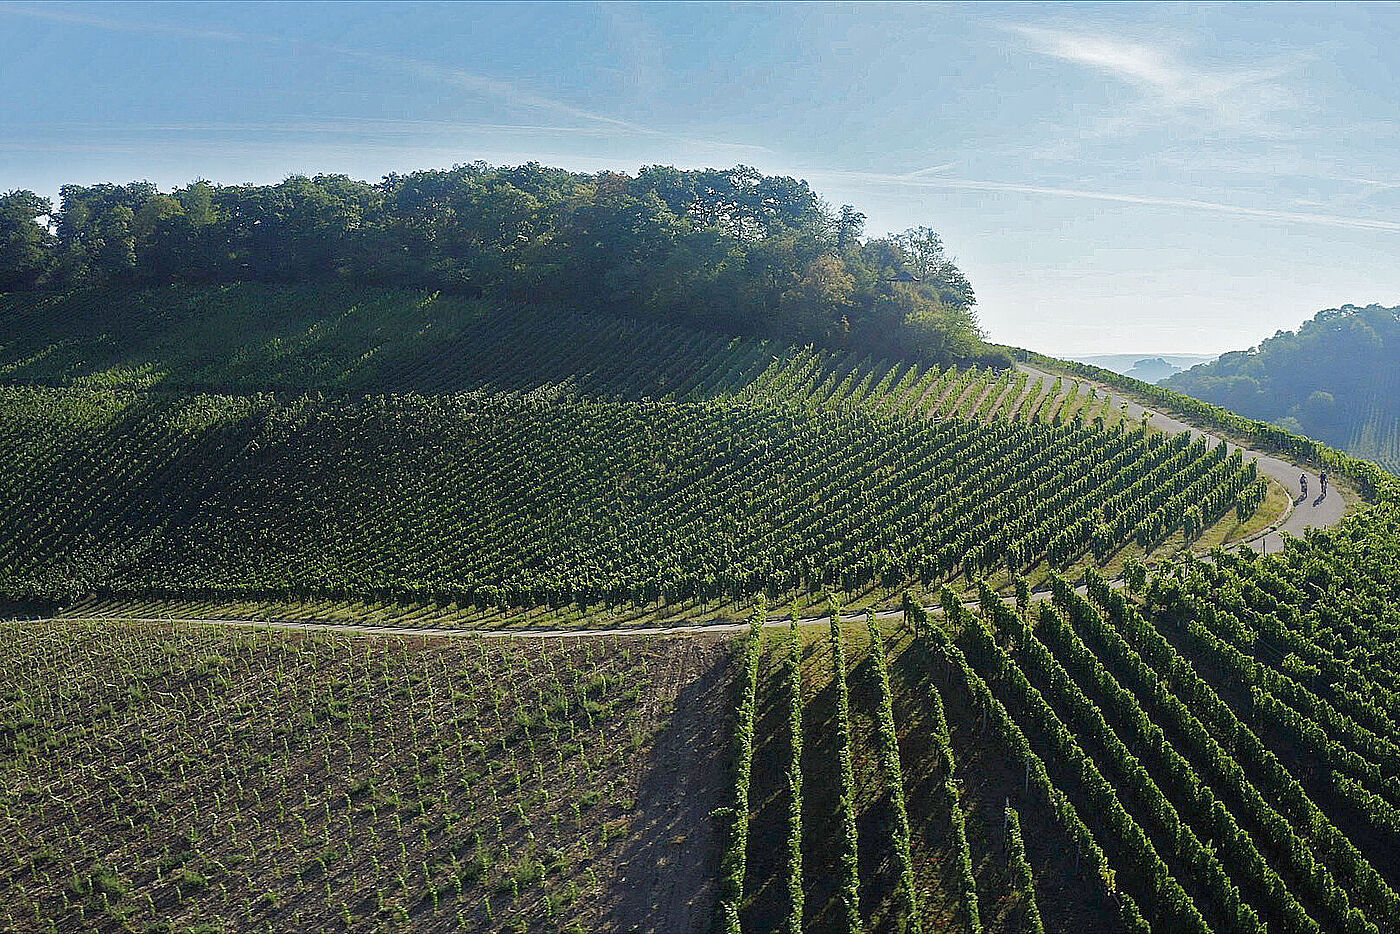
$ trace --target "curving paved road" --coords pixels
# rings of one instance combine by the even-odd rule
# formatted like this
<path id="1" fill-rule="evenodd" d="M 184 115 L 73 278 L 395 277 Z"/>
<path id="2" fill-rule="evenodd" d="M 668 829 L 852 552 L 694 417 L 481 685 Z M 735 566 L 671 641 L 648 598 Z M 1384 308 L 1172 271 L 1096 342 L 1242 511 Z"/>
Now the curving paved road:
<path id="1" fill-rule="evenodd" d="M 1302 537 L 1306 530 L 1312 528 L 1329 528 L 1338 525 L 1348 507 L 1342 494 L 1332 488 L 1325 498 L 1319 499 L 1320 479 L 1318 475 L 1275 456 L 1244 449 L 1245 455 L 1256 462 L 1261 473 L 1279 482 L 1294 501 L 1294 505 L 1276 529 L 1247 541 L 1246 546 L 1257 552 L 1275 552 L 1283 547 L 1284 536 Z M 1150 426 L 1173 433 L 1188 432 L 1194 438 L 1204 436 L 1211 447 L 1219 443 L 1227 443 L 1227 450 L 1233 452 L 1239 446 L 1169 415 L 1150 409 L 1125 398 L 1119 390 L 1079 377 L 1064 377 L 1089 383 L 1110 393 L 1131 420 L 1140 421 L 1145 413 Z M 1018 364 L 1019 369 L 1040 380 L 1053 382 L 1057 375 L 1032 366 Z M 1307 478 L 1309 496 L 1305 502 L 1302 498 L 1299 479 L 1305 474 Z"/>

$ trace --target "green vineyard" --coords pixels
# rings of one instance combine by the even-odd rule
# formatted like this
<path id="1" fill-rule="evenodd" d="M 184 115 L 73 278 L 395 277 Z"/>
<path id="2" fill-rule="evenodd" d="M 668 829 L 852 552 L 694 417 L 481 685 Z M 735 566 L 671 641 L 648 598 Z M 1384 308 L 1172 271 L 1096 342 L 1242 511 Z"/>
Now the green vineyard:
<path id="1" fill-rule="evenodd" d="M 1336 572 L 1344 567 L 1395 588 L 1400 551 L 1379 557 L 1355 541 L 1301 546 L 1265 560 L 1231 557 L 1152 578 L 1140 600 L 1125 595 L 1091 572 L 1083 589 L 1055 578 L 1049 600 L 1007 603 L 984 587 L 974 611 L 948 589 L 935 614 L 908 602 L 902 628 L 832 625 L 830 636 L 770 629 L 747 640 L 754 680 L 741 682 L 739 779 L 750 807 L 745 832 L 731 837 L 762 865 L 734 895 L 746 930 L 781 930 L 794 909 L 804 911 L 804 930 L 994 930 L 1395 931 L 1400 920 L 1400 793 L 1395 648 L 1381 633 L 1395 630 L 1394 605 L 1360 596 Z M 780 711 L 800 693 L 805 720 L 761 716 L 754 731 L 754 709 Z M 768 858 L 790 834 L 805 841 L 786 861 Z M 801 657 L 800 678 L 785 660 Z M 800 885 L 801 899 L 780 897 Z"/>
<path id="2" fill-rule="evenodd" d="M 702 604 L 766 594 L 772 601 L 823 591 L 938 584 L 958 573 L 1022 572 L 1044 564 L 1061 570 L 1084 556 L 1104 562 L 1129 544 L 1151 549 L 1176 532 L 1190 540 L 1230 511 L 1252 512 L 1262 496 L 1252 463 L 1222 447 L 1121 427 L 899 418 L 719 403 L 555 404 L 477 396 L 397 396 L 323 401 L 264 397 L 170 397 L 86 390 L 0 389 L 0 488 L 14 508 L 0 522 L 0 591 L 15 599 L 190 597 L 214 599 L 424 599 L 488 610 Z"/>
<path id="3" fill-rule="evenodd" d="M 736 641 L 728 664 L 721 643 L 670 639 L 416 643 L 177 627 L 158 630 L 82 620 L 28 625 L 6 643 L 11 717 L 4 724 L 7 782 L 30 790 L 10 802 L 4 824 L 8 924 L 27 930 L 41 917 L 71 929 L 217 916 L 245 929 L 388 927 L 556 930 L 649 926 L 606 882 L 638 873 L 629 856 L 654 829 L 656 784 L 614 757 L 655 749 L 710 758 L 669 764 L 668 783 L 689 768 L 690 809 L 712 810 L 670 847 L 709 847 L 715 923 L 725 930 L 988 930 L 1394 931 L 1400 917 L 1395 648 L 1368 635 L 1397 625 L 1390 603 L 1357 595 L 1339 569 L 1393 582 L 1400 554 L 1345 533 L 1270 557 L 1186 565 L 1130 597 L 1091 573 L 1082 591 L 1056 578 L 1050 599 L 1007 603 L 984 587 L 975 610 L 949 590 L 933 612 L 909 602 L 902 622 L 755 627 Z M 649 684 L 689 698 L 668 721 L 656 718 L 678 695 L 649 696 Z M 676 929 L 704 930 L 711 922 L 692 913 Z"/>
<path id="4" fill-rule="evenodd" d="M 1131 423 L 1108 393 L 1086 382 L 1009 370 L 922 366 L 596 318 L 498 311 L 428 293 L 346 291 L 308 311 L 308 289 L 241 286 L 207 290 L 169 288 L 141 296 L 146 314 L 106 315 L 97 293 L 11 303 L 2 313 L 14 322 L 0 394 L 0 488 L 14 507 L 0 522 L 0 598 L 79 606 L 80 613 L 131 615 L 214 615 L 276 605 L 278 615 L 344 618 L 350 605 L 377 604 L 397 619 L 427 616 L 496 624 L 737 612 L 760 594 L 774 605 L 808 603 L 827 591 L 888 606 L 904 587 L 934 588 L 956 578 L 1031 575 L 1183 547 L 1213 528 L 1249 524 L 1269 489 L 1241 453 Z M 104 334 L 88 319 L 126 322 Z"/>
<path id="5" fill-rule="evenodd" d="M 177 287 L 115 295 L 103 290 L 56 296 L 0 295 L 0 385 L 61 386 L 94 389 L 152 390 L 177 395 L 198 392 L 329 394 L 481 392 L 518 395 L 541 401 L 696 401 L 720 399 L 825 409 L 867 408 L 879 415 L 998 417 L 1023 421 L 1123 421 L 1109 396 L 1075 382 L 1030 380 L 1025 373 L 925 365 L 712 334 L 688 329 L 538 308 L 500 308 L 434 292 L 242 284 L 214 289 Z"/>
<path id="6" fill-rule="evenodd" d="M 1281 429 L 1037 355 L 1012 368 L 935 365 L 541 308 L 516 309 L 426 291 L 243 284 L 0 298 L 0 599 L 12 620 L 0 623 L 0 927 L 23 932 L 539 931 L 907 932 L 1400 932 L 1400 494 L 1392 477 Z M 1294 512 L 1264 449 L 1333 468 L 1338 521 L 1259 556 L 1246 545 Z M 1161 431 L 1141 406 L 1167 404 L 1217 436 Z"/>

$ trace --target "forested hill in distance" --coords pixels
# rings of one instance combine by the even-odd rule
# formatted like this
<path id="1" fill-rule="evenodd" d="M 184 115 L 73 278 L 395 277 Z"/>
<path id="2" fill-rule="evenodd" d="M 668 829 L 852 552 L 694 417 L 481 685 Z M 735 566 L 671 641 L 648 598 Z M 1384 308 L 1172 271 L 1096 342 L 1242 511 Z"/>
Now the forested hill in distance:
<path id="1" fill-rule="evenodd" d="M 1381 464 L 1393 473 L 1400 473 L 1400 308 L 1372 304 L 1363 308 L 1352 305 L 1322 311 L 1294 332 L 1281 331 L 1251 350 L 1224 354 L 1217 361 L 1195 367 L 1163 382 L 1167 387 L 1251 417 L 1268 420 Z"/>
<path id="2" fill-rule="evenodd" d="M 956 360 L 1010 365 L 1008 357 L 982 342 L 971 286 L 932 228 L 922 226 L 884 237 L 865 237 L 865 215 L 848 205 L 833 210 L 803 180 L 763 175 L 746 166 L 692 171 L 645 165 L 634 175 L 609 172 L 582 174 L 541 166 L 494 167 L 481 162 L 363 182 L 341 175 L 293 176 L 275 185 L 216 185 L 201 180 L 165 193 L 150 183 L 64 185 L 58 206 L 28 190 L 0 195 L 0 292 L 125 290 L 170 285 L 204 286 L 237 283 L 342 285 L 428 289 L 503 306 L 549 307 L 742 336 L 945 363 Z"/>

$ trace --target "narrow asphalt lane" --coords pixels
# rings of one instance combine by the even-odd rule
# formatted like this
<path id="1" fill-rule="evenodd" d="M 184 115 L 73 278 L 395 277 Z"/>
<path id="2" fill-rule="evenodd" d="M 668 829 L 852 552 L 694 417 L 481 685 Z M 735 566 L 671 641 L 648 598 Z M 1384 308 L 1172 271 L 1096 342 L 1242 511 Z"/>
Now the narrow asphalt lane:
<path id="1" fill-rule="evenodd" d="M 1325 497 L 1320 497 L 1321 483 L 1317 473 L 1274 456 L 1245 448 L 1245 456 L 1254 460 L 1262 474 L 1276 481 L 1286 490 L 1293 501 L 1293 506 L 1281 524 L 1267 534 L 1253 538 L 1246 545 L 1253 550 L 1274 552 L 1283 548 L 1284 536 L 1302 537 L 1307 529 L 1335 527 L 1341 520 L 1347 507 L 1344 497 L 1334 489 L 1330 489 Z M 1146 413 L 1149 426 L 1172 433 L 1188 432 L 1193 438 L 1205 436 L 1210 447 L 1223 442 L 1232 453 L 1239 446 L 1167 414 L 1147 408 L 1122 396 L 1115 388 L 1077 377 L 1065 377 L 1093 384 L 1099 389 L 1108 391 L 1131 420 L 1140 422 Z M 1033 377 L 1053 383 L 1056 375 L 1032 366 L 1022 364 L 1018 367 Z M 1307 477 L 1308 496 L 1303 498 L 1301 484 L 1302 477 Z"/>

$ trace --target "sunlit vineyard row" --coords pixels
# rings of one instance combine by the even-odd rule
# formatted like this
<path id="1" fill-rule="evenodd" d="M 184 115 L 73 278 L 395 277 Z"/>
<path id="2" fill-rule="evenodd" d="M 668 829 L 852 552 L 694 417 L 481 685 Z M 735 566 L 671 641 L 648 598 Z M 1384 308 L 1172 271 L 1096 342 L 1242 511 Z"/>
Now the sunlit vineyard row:
<path id="1" fill-rule="evenodd" d="M 901 631 L 832 622 L 830 639 L 769 629 L 767 655 L 740 711 L 784 710 L 784 657 L 800 651 L 807 704 L 802 736 L 780 716 L 760 717 L 746 741 L 754 751 L 737 761 L 750 810 L 742 840 L 763 871 L 749 872 L 736 900 L 747 930 L 778 930 L 793 901 L 778 896 L 799 880 L 805 930 L 1034 930 L 1391 932 L 1400 924 L 1400 794 L 1393 639 L 1394 609 L 1328 572 L 1343 564 L 1359 574 L 1395 574 L 1397 553 L 1360 556 L 1309 542 L 1267 559 L 1222 555 L 1151 578 L 1141 596 L 1127 595 L 1090 571 L 1083 589 L 1054 577 L 1050 600 L 1004 600 L 982 586 L 975 611 L 947 588 L 937 612 L 908 601 Z M 762 856 L 789 832 L 805 834 L 803 848 L 786 861 Z M 805 751 L 800 780 L 780 779 L 794 738 Z"/>

